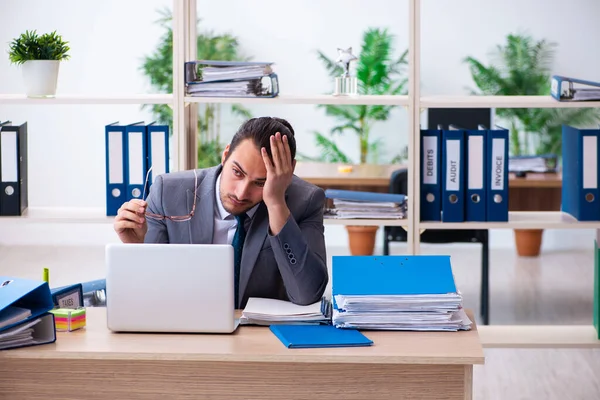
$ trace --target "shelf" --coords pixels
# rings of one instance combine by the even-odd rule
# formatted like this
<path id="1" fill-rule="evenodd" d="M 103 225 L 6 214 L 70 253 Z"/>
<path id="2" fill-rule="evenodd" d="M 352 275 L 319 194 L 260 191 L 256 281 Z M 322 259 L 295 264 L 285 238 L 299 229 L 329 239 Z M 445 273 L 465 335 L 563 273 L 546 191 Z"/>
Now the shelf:
<path id="1" fill-rule="evenodd" d="M 423 108 L 583 108 L 600 107 L 600 101 L 582 102 L 559 102 L 550 96 L 480 96 L 474 95 L 470 96 L 427 96 L 421 97 L 420 106 Z"/>
<path id="2" fill-rule="evenodd" d="M 460 223 L 444 222 L 419 222 L 419 229 L 600 229 L 600 221 L 578 221 L 569 215 L 561 212 L 509 212 L 509 222 L 464 222 Z"/>
<path id="3" fill-rule="evenodd" d="M 383 95 L 379 96 L 375 95 L 344 96 L 322 95 L 304 96 L 300 95 L 282 95 L 272 98 L 250 98 L 228 97 L 198 97 L 186 96 L 185 101 L 189 103 L 233 103 L 256 104 L 326 104 L 349 105 L 408 105 L 408 96 Z"/>
<path id="4" fill-rule="evenodd" d="M 57 96 L 53 98 L 29 98 L 22 94 L 0 94 L 0 104 L 23 105 L 61 105 L 102 104 L 171 104 L 174 97 L 170 94 L 143 94 L 121 95 L 70 95 L 66 94 Z"/>
<path id="5" fill-rule="evenodd" d="M 505 325 L 491 325 L 483 326 L 479 325 L 477 328 L 483 348 L 600 348 L 600 341 L 595 328 L 591 325 L 579 325 L 575 326 L 563 325 L 546 326 L 544 325 L 535 326 Z"/>
<path id="6" fill-rule="evenodd" d="M 113 223 L 114 217 L 106 215 L 104 208 L 66 208 L 44 207 L 27 208 L 22 216 L 4 216 L 0 217 L 0 223 L 4 222 L 43 223 Z"/>
<path id="7" fill-rule="evenodd" d="M 324 225 L 343 225 L 366 226 L 408 226 L 408 219 L 340 219 L 324 218 Z"/>

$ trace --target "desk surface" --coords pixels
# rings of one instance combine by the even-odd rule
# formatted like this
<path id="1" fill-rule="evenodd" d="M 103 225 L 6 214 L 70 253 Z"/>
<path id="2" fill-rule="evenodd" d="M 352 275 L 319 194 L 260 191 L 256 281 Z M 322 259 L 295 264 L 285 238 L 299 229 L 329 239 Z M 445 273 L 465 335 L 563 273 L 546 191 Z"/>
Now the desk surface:
<path id="1" fill-rule="evenodd" d="M 349 172 L 340 172 L 337 167 L 344 166 L 347 164 L 314 162 L 298 162 L 295 171 L 296 175 L 318 186 L 349 186 L 356 185 L 360 186 L 389 187 L 390 177 L 393 172 L 401 168 L 406 168 L 406 165 L 394 164 L 368 164 L 352 165 L 352 170 Z M 529 173 L 523 178 L 517 178 L 513 172 L 509 176 L 509 187 L 514 188 L 561 188 L 562 184 L 562 174 L 546 173 Z"/>
<path id="2" fill-rule="evenodd" d="M 0 352 L 0 359 L 46 359 L 161 360 L 259 362 L 330 363 L 425 364 L 446 364 L 464 365 L 484 363 L 484 356 L 476 325 L 471 331 L 455 332 L 396 332 L 368 331 L 363 333 L 375 342 L 373 346 L 352 348 L 287 349 L 270 331 L 268 327 L 240 326 L 234 334 L 144 334 L 112 333 L 106 327 L 106 308 L 87 308 L 87 328 L 72 332 L 58 332 L 56 343 Z"/>

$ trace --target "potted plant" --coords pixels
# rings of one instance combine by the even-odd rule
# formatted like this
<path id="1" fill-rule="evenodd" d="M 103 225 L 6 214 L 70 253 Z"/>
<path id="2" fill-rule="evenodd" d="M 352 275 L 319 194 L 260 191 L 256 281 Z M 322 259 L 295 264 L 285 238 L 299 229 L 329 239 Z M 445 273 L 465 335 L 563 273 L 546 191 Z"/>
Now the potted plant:
<path id="1" fill-rule="evenodd" d="M 374 125 L 388 119 L 392 110 L 399 106 L 387 105 L 319 105 L 327 115 L 335 118 L 339 122 L 331 129 L 329 137 L 317 131 L 314 132 L 316 143 L 320 156 L 315 158 L 303 157 L 314 161 L 353 163 L 353 160 L 338 147 L 333 139 L 337 135 L 341 136 L 348 132 L 357 136 L 358 142 L 359 163 L 381 163 L 383 156 L 385 144 L 381 139 L 373 139 L 371 132 Z M 356 65 L 356 73 L 359 94 L 368 95 L 397 95 L 406 94 L 407 79 L 403 70 L 407 63 L 407 49 L 397 58 L 393 58 L 393 36 L 387 29 L 369 28 L 363 34 L 361 48 Z M 358 226 L 348 225 L 350 252 L 355 255 L 368 255 L 373 253 L 378 226 Z M 322 51 L 318 51 L 318 57 L 323 63 L 330 77 L 334 78 L 341 75 L 343 68 L 332 59 L 326 56 Z M 396 155 L 385 161 L 395 163 L 402 161 L 403 155 Z"/>
<path id="2" fill-rule="evenodd" d="M 206 104 L 198 104 L 198 168 L 210 167 L 219 164 L 224 146 L 221 141 L 220 129 L 221 127 L 222 107 L 230 107 L 228 114 L 246 119 L 252 118 L 251 113 L 245 108 L 238 104 L 204 103 Z M 155 52 L 151 55 L 145 57 L 141 70 L 150 78 L 151 85 L 160 91 L 167 93 L 171 92 L 173 83 L 172 62 L 173 47 L 172 16 L 168 9 L 163 9 L 158 23 L 164 27 L 165 31 Z M 224 60 L 228 61 L 241 60 L 247 60 L 240 54 L 238 38 L 228 33 L 218 34 L 211 32 L 205 32 L 197 34 L 197 58 L 204 60 Z M 172 109 L 169 105 L 159 104 L 142 106 L 150 107 L 157 120 L 172 127 Z"/>
<path id="3" fill-rule="evenodd" d="M 509 34 L 504 45 L 497 46 L 492 57 L 496 62 L 487 66 L 472 57 L 467 57 L 464 61 L 468 64 L 473 80 L 480 91 L 471 91 L 472 94 L 499 95 L 549 95 L 551 82 L 552 66 L 556 44 L 545 40 L 536 40 L 527 34 Z M 510 128 L 510 154 L 514 156 L 533 154 L 556 154 L 560 159 L 561 151 L 562 124 L 587 125 L 600 121 L 600 111 L 592 108 L 510 108 L 504 109 L 500 108 L 496 110 L 497 116 L 508 123 Z M 529 229 L 527 230 L 515 230 L 516 245 L 518 254 L 524 256 L 537 256 L 540 252 L 543 230 L 539 229 Z"/>
<path id="4" fill-rule="evenodd" d="M 56 31 L 39 35 L 34 31 L 27 31 L 16 38 L 10 43 L 9 52 L 9 60 L 14 64 L 21 66 L 26 90 L 27 97 L 51 97 L 55 96 L 60 62 L 66 60 L 70 57 L 68 53 L 70 49 L 68 45 Z"/>

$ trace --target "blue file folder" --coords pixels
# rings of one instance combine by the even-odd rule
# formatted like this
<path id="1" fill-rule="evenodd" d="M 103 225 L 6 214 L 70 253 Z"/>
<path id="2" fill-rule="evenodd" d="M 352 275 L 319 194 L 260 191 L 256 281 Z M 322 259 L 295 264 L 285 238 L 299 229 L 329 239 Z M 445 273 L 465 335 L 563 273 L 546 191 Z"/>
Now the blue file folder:
<path id="1" fill-rule="evenodd" d="M 347 295 L 407 295 L 456 293 L 456 289 L 449 256 L 441 255 L 397 255 L 392 256 L 332 256 L 332 292 L 333 296 L 340 294 Z"/>
<path id="2" fill-rule="evenodd" d="M 563 172 L 562 197 L 561 211 L 569 214 L 579 221 L 600 221 L 600 184 L 599 177 L 600 173 L 598 159 L 600 152 L 600 129 L 580 129 L 569 126 L 562 126 Z"/>
<path id="3" fill-rule="evenodd" d="M 120 125 L 117 121 L 116 122 L 106 125 L 105 130 L 106 156 L 105 154 L 106 168 L 106 216 L 116 216 L 121 205 L 127 201 L 126 182 L 126 177 L 125 172 L 127 168 L 127 144 L 124 125 Z"/>
<path id="4" fill-rule="evenodd" d="M 421 156 L 420 160 L 421 164 L 421 175 L 420 190 L 421 194 L 420 203 L 420 221 L 440 221 L 442 209 L 441 201 L 441 182 L 442 178 L 441 173 L 441 130 L 433 129 L 421 130 Z"/>
<path id="5" fill-rule="evenodd" d="M 277 338 L 288 348 L 316 348 L 339 347 L 346 347 L 369 346 L 373 344 L 373 341 L 369 339 L 360 332 L 356 330 L 350 330 L 342 329 L 329 325 L 271 325 L 270 329 Z"/>
<path id="6" fill-rule="evenodd" d="M 148 148 L 147 143 L 147 129 L 143 121 L 131 124 L 125 126 L 125 132 L 127 143 L 126 148 L 127 166 L 125 175 L 126 177 L 126 192 L 127 190 L 126 200 L 129 201 L 136 199 L 142 199 L 143 195 L 144 185 L 147 173 L 147 152 Z"/>
<path id="7" fill-rule="evenodd" d="M 406 199 L 406 195 L 404 194 L 383 193 L 359 191 L 336 189 L 326 189 L 325 194 L 326 198 L 334 199 L 369 202 L 384 202 L 403 203 Z"/>
<path id="8" fill-rule="evenodd" d="M 483 222 L 487 220 L 486 205 L 487 200 L 486 191 L 486 187 L 485 172 L 487 164 L 487 133 L 485 129 L 472 130 L 465 130 L 466 150 L 465 161 L 465 188 L 466 192 L 465 201 L 466 205 L 465 210 L 465 220 L 473 222 Z"/>
<path id="9" fill-rule="evenodd" d="M 465 212 L 465 202 L 464 197 L 465 193 L 464 184 L 464 130 L 442 130 L 442 222 L 464 222 Z"/>
<path id="10" fill-rule="evenodd" d="M 147 142 L 147 175 L 148 184 L 143 195 L 146 197 L 149 193 L 150 188 L 156 177 L 169 172 L 169 126 L 157 124 L 155 121 L 146 126 Z"/>
<path id="11" fill-rule="evenodd" d="M 54 316 L 50 311 L 54 306 L 50 290 L 47 282 L 6 276 L 0 276 L 0 334 L 5 336 L 0 342 L 0 350 L 5 349 L 30 346 L 42 344 L 53 343 L 56 339 Z M 32 332 L 31 337 L 24 337 L 26 333 L 22 331 L 31 326 Z M 24 311 L 28 312 L 25 317 L 12 320 Z M 11 342 L 11 337 L 15 338 Z"/>
<path id="12" fill-rule="evenodd" d="M 508 147 L 509 135 L 507 129 L 497 126 L 496 128 L 487 130 L 487 155 L 486 155 L 488 166 L 486 169 L 487 178 L 487 221 L 504 222 L 508 221 L 509 204 L 508 169 Z"/>

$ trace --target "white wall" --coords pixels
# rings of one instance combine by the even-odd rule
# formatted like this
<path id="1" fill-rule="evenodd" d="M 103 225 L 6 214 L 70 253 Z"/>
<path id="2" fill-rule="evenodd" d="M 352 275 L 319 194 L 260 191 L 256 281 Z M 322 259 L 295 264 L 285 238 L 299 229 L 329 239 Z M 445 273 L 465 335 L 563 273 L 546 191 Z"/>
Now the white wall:
<path id="1" fill-rule="evenodd" d="M 347 0 L 281 2 L 269 0 L 198 1 L 198 17 L 202 20 L 199 29 L 238 35 L 242 51 L 256 60 L 275 61 L 282 92 L 288 94 L 329 93 L 332 84 L 314 52 L 319 48 L 335 58 L 337 47 L 353 47 L 357 54 L 360 48 L 362 32 L 368 27 L 387 27 L 396 37 L 396 56 L 408 47 L 408 1 L 376 0 L 351 1 Z M 489 50 L 501 43 L 509 32 L 526 31 L 537 37 L 559 42 L 555 72 L 600 81 L 600 50 L 594 39 L 600 37 L 600 26 L 596 23 L 600 10 L 600 3 L 593 0 L 571 0 L 566 9 L 565 2 L 557 0 L 504 1 L 500 2 L 423 0 L 422 9 L 422 94 L 464 94 L 472 84 L 467 68 L 461 61 L 467 54 L 485 60 Z M 155 22 L 159 16 L 156 10 L 172 3 L 164 0 L 83 2 L 79 1 L 3 0 L 0 14 L 0 93 L 22 93 L 24 89 L 18 67 L 9 64 L 6 52 L 9 41 L 27 29 L 37 29 L 39 33 L 57 29 L 71 45 L 71 59 L 61 65 L 58 93 L 100 94 L 152 92 L 147 80 L 140 72 L 142 57 L 152 52 L 162 32 Z M 152 117 L 137 105 L 123 106 L 24 106 L 0 105 L 0 119 L 29 122 L 30 206 L 104 207 L 104 125 L 117 120 L 128 121 L 148 120 Z M 315 154 L 311 132 L 318 129 L 326 132 L 335 122 L 313 105 L 250 106 L 254 115 L 276 115 L 289 119 L 297 130 L 299 152 Z M 396 110 L 388 122 L 378 124 L 373 134 L 386 138 L 391 154 L 396 153 L 406 145 L 407 123 L 405 110 Z M 545 246 L 589 246 L 592 232 L 546 232 Z M 494 246 L 512 246 L 512 231 L 492 232 Z M 357 138 L 350 135 L 336 140 L 352 157 L 356 157 Z M 328 228 L 328 244 L 345 244 L 343 227 Z M 226 118 L 223 122 L 223 139 L 229 139 L 240 122 Z"/>

